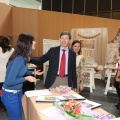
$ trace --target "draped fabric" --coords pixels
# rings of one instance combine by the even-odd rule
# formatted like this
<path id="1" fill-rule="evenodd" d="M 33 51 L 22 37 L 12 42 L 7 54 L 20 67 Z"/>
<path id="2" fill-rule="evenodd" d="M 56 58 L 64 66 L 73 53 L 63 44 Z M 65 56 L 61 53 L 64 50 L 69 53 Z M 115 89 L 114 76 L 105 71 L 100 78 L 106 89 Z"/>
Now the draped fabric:
<path id="1" fill-rule="evenodd" d="M 82 80 L 84 81 L 85 73 L 84 69 L 84 65 L 85 61 L 84 60 L 84 56 L 82 55 L 78 55 L 76 58 L 76 67 L 77 81 L 77 91 L 79 91 L 79 85 Z"/>
<path id="2" fill-rule="evenodd" d="M 85 56 L 83 57 L 90 56 L 95 59 L 96 62 L 100 65 L 105 65 L 106 57 L 106 53 L 108 38 L 108 32 L 107 28 L 83 28 L 85 29 L 81 28 L 83 29 L 72 29 L 71 31 L 72 39 L 71 44 L 72 42 L 72 41 L 77 39 L 80 40 L 93 40 L 95 41 L 94 46 L 94 50 L 92 50 L 82 49 L 82 54 Z M 77 35 L 79 34 L 82 36 Z"/>

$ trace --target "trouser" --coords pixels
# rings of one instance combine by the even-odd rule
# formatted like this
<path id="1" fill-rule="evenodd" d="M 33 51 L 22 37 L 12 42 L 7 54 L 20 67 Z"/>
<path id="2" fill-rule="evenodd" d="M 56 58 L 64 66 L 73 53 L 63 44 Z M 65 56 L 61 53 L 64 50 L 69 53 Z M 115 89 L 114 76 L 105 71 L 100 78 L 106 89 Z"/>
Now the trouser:
<path id="1" fill-rule="evenodd" d="M 115 81 L 114 84 L 115 87 L 117 92 L 118 97 L 120 98 L 120 83 L 119 83 Z"/>
<path id="2" fill-rule="evenodd" d="M 65 85 L 68 86 L 68 77 L 67 76 L 65 77 L 61 77 L 57 76 L 55 80 L 55 81 L 51 87 L 51 88 L 55 88 L 61 85 Z"/>
<path id="3" fill-rule="evenodd" d="M 27 91 L 34 90 L 35 89 L 35 85 L 34 82 L 25 81 L 23 84 L 22 91 L 23 89 L 23 94 Z"/>
<path id="4" fill-rule="evenodd" d="M 22 100 L 22 93 L 23 95 L 22 91 L 15 93 L 11 92 L 7 92 L 3 90 L 2 89 L 3 93 L 3 96 L 2 94 L 1 99 L 7 110 L 8 115 L 9 119 L 10 120 L 22 120 L 22 103 L 21 98 Z"/>

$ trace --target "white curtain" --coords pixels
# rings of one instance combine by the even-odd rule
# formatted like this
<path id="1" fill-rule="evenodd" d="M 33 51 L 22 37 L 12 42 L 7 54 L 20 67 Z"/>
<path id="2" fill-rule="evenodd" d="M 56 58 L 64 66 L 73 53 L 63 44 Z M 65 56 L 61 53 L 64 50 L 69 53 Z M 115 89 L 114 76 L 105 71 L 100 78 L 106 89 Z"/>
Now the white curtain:
<path id="1" fill-rule="evenodd" d="M 86 49 L 82 50 L 82 53 L 85 57 L 90 55 L 91 57 L 95 59 L 95 60 L 98 64 L 99 65 L 105 65 L 106 57 L 106 53 L 108 38 L 108 32 L 107 28 L 84 28 L 80 29 L 72 29 L 71 31 L 72 39 L 71 44 L 73 40 L 77 40 L 86 39 L 90 40 L 91 38 L 91 40 L 94 39 L 95 41 L 95 49 L 93 50 L 88 50 Z"/>

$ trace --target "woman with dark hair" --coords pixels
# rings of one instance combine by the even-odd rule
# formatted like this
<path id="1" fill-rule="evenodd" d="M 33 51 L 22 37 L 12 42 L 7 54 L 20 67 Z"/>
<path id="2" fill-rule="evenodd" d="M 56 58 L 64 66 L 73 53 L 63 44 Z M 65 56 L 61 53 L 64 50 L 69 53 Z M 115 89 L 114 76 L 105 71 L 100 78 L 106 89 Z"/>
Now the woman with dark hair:
<path id="1" fill-rule="evenodd" d="M 115 86 L 118 97 L 118 103 L 115 105 L 116 109 L 120 109 L 120 82 L 117 81 L 116 78 L 118 75 L 117 74 L 120 74 L 118 72 L 120 71 L 119 67 L 120 65 L 120 46 L 118 49 L 118 55 L 116 55 L 116 58 L 118 61 L 116 68 L 117 66 L 117 73 L 115 79 L 114 83 L 114 87 Z"/>
<path id="2" fill-rule="evenodd" d="M 84 56 L 82 55 L 81 46 L 81 42 L 78 40 L 74 40 L 72 43 L 71 47 L 72 49 L 76 54 L 76 67 L 77 81 L 77 92 L 79 93 L 80 90 L 81 92 L 84 88 Z"/>
<path id="3" fill-rule="evenodd" d="M 6 64 L 7 64 L 9 58 L 13 52 L 14 50 L 9 43 L 10 39 L 9 37 L 3 37 L 1 42 L 0 45 L 0 91 L 2 88 L 2 86 L 5 79 L 6 68 Z"/>
<path id="4" fill-rule="evenodd" d="M 1 99 L 7 110 L 8 115 L 9 119 L 10 120 L 22 120 L 22 104 L 21 100 L 22 96 L 22 90 L 23 82 L 27 81 L 32 82 L 36 82 L 36 78 L 30 75 L 34 74 L 32 71 L 28 71 L 28 62 L 30 59 L 31 58 L 32 50 L 35 49 L 35 44 L 34 37 L 32 35 L 23 33 L 19 35 L 14 52 L 13 52 L 8 61 L 7 66 L 5 81 L 3 85 L 2 90 L 3 96 L 2 94 Z M 39 72 L 39 69 L 38 71 L 34 72 L 39 75 L 43 74 L 43 72 Z M 25 75 L 29 75 L 25 77 L 24 77 Z"/>
<path id="5" fill-rule="evenodd" d="M 8 37 L 3 37 L 2 40 L 1 44 L 0 42 L 0 46 L 2 49 L 2 53 L 4 53 L 8 51 L 12 51 L 10 50 L 12 49 L 10 43 L 9 45 L 10 38 Z"/>

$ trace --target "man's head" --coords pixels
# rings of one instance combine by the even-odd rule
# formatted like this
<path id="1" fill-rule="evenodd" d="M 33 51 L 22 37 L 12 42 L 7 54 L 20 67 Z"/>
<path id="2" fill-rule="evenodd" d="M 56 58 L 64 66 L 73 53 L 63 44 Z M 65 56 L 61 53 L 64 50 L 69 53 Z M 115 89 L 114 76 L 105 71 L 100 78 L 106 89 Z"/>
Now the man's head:
<path id="1" fill-rule="evenodd" d="M 68 47 L 69 42 L 71 39 L 71 34 L 69 32 L 65 31 L 61 33 L 60 36 L 59 41 L 60 39 L 60 45 L 64 48 Z"/>

